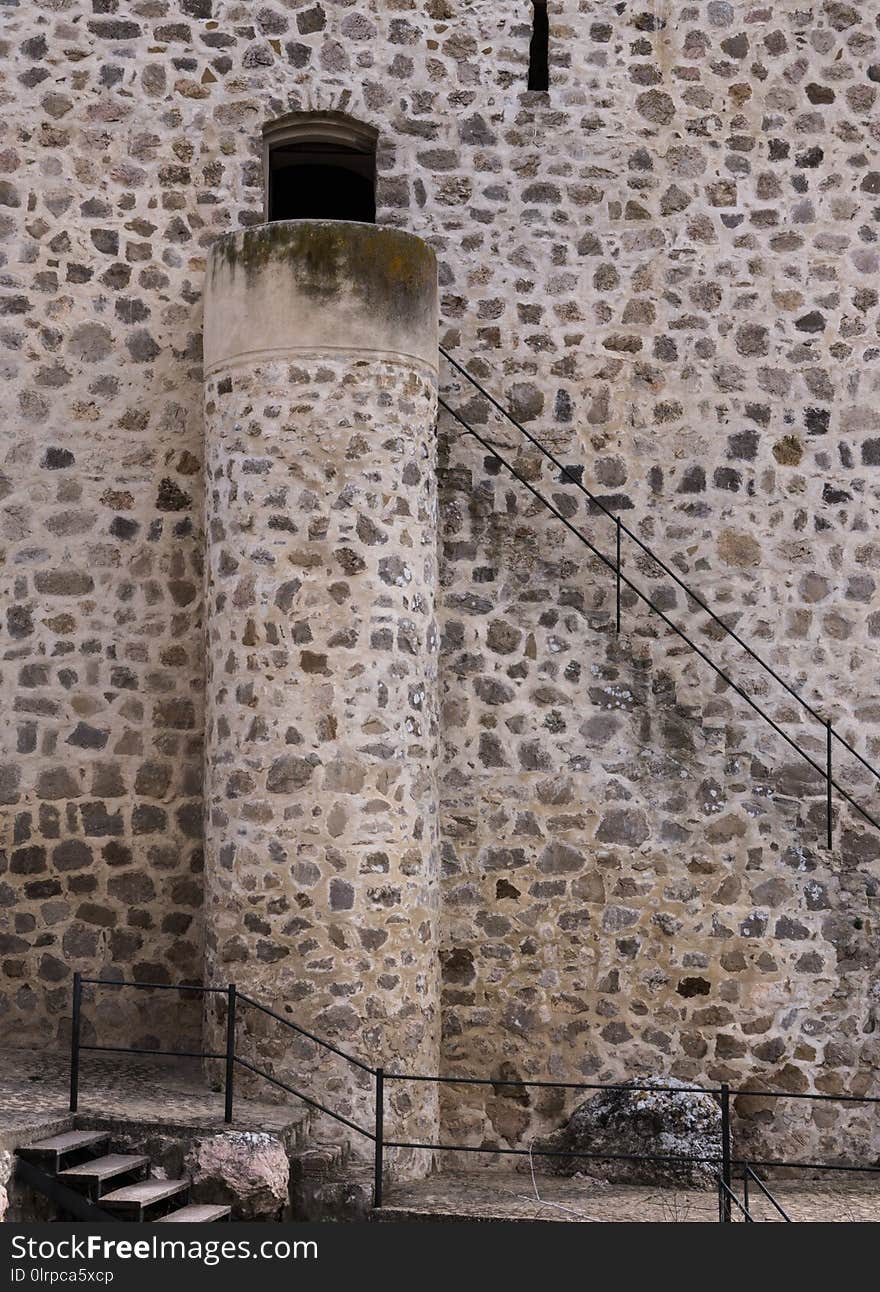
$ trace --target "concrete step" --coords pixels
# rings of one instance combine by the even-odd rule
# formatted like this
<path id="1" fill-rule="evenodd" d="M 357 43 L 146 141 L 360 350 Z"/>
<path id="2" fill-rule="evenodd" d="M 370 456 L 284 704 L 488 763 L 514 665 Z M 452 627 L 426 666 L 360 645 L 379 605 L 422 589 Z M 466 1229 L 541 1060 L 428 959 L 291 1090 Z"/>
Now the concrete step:
<path id="1" fill-rule="evenodd" d="M 211 1223 L 230 1219 L 231 1209 L 227 1206 L 202 1204 L 189 1204 L 158 1218 L 154 1223 Z"/>
<path id="2" fill-rule="evenodd" d="M 74 1130 L 61 1133 L 40 1141 L 18 1147 L 17 1152 L 21 1157 L 38 1165 L 50 1172 L 58 1172 L 63 1165 L 71 1165 L 70 1160 L 81 1155 L 88 1157 L 105 1148 L 110 1138 L 107 1132 Z"/>
<path id="3" fill-rule="evenodd" d="M 123 1176 L 145 1171 L 150 1165 L 150 1157 L 143 1155 L 110 1154 L 58 1171 L 58 1179 L 84 1191 L 91 1199 L 98 1199 L 108 1181 Z"/>
<path id="4" fill-rule="evenodd" d="M 190 1187 L 189 1180 L 149 1180 L 124 1186 L 103 1195 L 100 1200 L 102 1207 L 127 1219 L 143 1220 L 145 1210 L 160 1203 L 177 1198 L 183 1203 Z"/>

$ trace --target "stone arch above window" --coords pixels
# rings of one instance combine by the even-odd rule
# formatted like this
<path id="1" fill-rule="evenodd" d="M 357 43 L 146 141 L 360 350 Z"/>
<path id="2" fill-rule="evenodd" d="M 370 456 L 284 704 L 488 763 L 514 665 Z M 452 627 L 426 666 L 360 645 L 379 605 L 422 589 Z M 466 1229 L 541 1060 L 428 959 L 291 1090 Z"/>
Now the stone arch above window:
<path id="1" fill-rule="evenodd" d="M 265 201 L 266 221 L 293 219 L 325 219 L 375 223 L 376 209 L 375 203 L 377 130 L 340 112 L 293 112 L 263 126 Z"/>

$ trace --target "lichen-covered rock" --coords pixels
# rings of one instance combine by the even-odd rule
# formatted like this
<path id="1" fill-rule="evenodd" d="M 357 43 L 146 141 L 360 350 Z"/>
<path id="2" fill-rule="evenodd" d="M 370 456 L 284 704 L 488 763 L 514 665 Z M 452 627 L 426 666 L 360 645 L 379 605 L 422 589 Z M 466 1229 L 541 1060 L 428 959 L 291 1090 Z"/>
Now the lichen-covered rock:
<path id="1" fill-rule="evenodd" d="M 0 1154 L 0 1223 L 5 1221 L 9 1205 L 9 1199 L 6 1186 L 11 1179 L 13 1162 L 12 1154 L 3 1150 Z"/>
<path id="2" fill-rule="evenodd" d="M 192 1196 L 195 1201 L 220 1202 L 232 1205 L 234 1219 L 248 1221 L 276 1221 L 282 1218 L 288 1202 L 289 1161 L 282 1143 L 274 1136 L 261 1132 L 233 1132 L 208 1137 L 195 1143 L 186 1157 L 185 1168 L 192 1181 Z"/>
<path id="3" fill-rule="evenodd" d="M 666 1077 L 648 1077 L 612 1090 L 604 1090 L 576 1107 L 566 1126 L 535 1146 L 546 1151 L 619 1155 L 618 1159 L 548 1158 L 543 1160 L 552 1174 L 590 1174 L 615 1182 L 711 1187 L 719 1168 L 714 1161 L 701 1160 L 721 1157 L 720 1106 L 712 1096 L 696 1091 L 687 1083 Z M 626 1161 L 621 1158 L 649 1155 L 690 1161 Z M 681 1087 L 681 1093 L 671 1091 L 669 1087 Z"/>

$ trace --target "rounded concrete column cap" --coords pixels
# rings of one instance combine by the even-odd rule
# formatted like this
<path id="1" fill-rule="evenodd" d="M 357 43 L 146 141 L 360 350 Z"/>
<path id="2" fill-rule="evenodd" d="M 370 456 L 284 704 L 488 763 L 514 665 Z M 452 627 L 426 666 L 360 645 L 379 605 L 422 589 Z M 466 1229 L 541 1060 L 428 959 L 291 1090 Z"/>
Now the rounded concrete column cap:
<path id="1" fill-rule="evenodd" d="M 210 250 L 205 285 L 204 357 L 206 373 L 242 361 L 253 362 L 303 353 L 355 353 L 414 361 L 436 372 L 438 365 L 437 267 L 434 252 L 419 236 L 394 228 L 353 222 L 293 220 L 255 226 L 220 237 Z"/>

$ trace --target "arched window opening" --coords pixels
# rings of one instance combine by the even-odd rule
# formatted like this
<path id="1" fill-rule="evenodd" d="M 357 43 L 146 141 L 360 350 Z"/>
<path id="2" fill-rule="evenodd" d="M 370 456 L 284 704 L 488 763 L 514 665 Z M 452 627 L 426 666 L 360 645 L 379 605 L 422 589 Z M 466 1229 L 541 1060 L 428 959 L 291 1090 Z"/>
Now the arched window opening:
<path id="1" fill-rule="evenodd" d="M 378 133 L 375 129 L 337 112 L 316 113 L 296 112 L 266 125 L 263 130 L 266 193 L 265 214 L 267 222 L 310 218 L 375 223 L 376 150 Z"/>
<path id="2" fill-rule="evenodd" d="M 533 26 L 530 46 L 528 90 L 545 91 L 549 90 L 549 22 L 547 0 L 533 0 Z"/>

